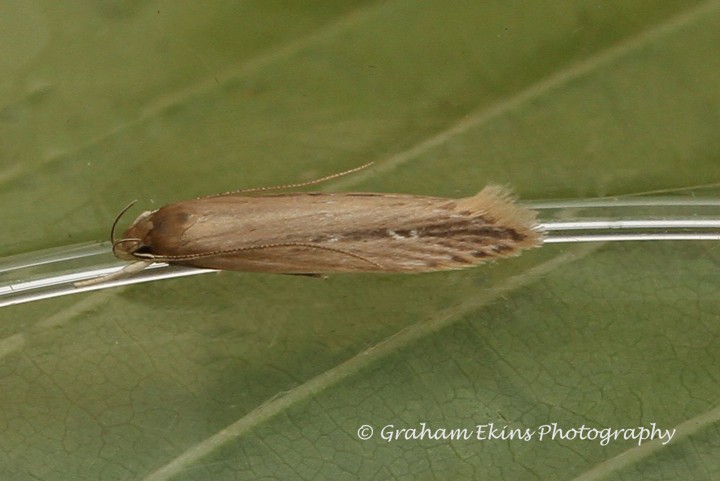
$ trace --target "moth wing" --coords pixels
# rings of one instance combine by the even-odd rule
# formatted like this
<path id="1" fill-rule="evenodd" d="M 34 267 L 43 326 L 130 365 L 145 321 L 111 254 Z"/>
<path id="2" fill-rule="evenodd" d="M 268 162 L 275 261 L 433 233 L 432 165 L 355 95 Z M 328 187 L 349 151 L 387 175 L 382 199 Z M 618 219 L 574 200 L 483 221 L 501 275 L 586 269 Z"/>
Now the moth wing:
<path id="1" fill-rule="evenodd" d="M 349 193 L 336 194 L 304 193 L 256 197 L 228 196 L 202 199 L 172 204 L 154 213 L 151 245 L 157 260 L 199 267 L 229 270 L 305 274 L 352 272 L 418 272 L 464 268 L 496 258 L 516 255 L 521 249 L 537 246 L 541 238 L 533 212 L 516 205 L 505 190 L 491 185 L 473 197 L 458 199 L 389 194 Z"/>

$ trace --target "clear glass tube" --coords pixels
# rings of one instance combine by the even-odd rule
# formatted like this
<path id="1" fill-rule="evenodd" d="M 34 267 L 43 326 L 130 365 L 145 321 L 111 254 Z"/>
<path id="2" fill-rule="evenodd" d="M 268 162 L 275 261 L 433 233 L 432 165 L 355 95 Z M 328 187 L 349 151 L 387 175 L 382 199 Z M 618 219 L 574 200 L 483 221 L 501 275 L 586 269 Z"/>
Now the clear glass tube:
<path id="1" fill-rule="evenodd" d="M 720 240 L 720 199 L 675 198 L 665 197 L 651 198 L 647 197 L 534 203 L 525 204 L 539 212 L 539 223 L 546 232 L 545 243 L 676 240 L 680 241 L 703 240 Z M 171 278 L 208 273 L 214 270 L 175 266 L 158 263 L 131 277 L 78 288 L 73 283 L 105 275 L 122 269 L 127 263 L 112 257 L 110 242 L 80 244 L 33 252 L 0 259 L 0 307 L 107 288 Z"/>
<path id="2" fill-rule="evenodd" d="M 533 203 L 527 205 L 540 212 L 540 223 L 547 233 L 544 243 L 631 241 L 689 240 L 720 240 L 720 199 L 681 198 L 663 197 L 643 197 L 639 198 L 626 198 Z"/>

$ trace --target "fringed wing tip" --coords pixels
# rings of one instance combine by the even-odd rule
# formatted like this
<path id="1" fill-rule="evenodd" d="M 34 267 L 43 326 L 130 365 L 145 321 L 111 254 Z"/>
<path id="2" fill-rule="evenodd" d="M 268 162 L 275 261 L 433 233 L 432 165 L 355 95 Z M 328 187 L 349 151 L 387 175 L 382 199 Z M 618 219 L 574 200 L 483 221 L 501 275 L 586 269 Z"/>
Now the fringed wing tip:
<path id="1" fill-rule="evenodd" d="M 537 221 L 537 212 L 516 203 L 514 194 L 509 189 L 496 185 L 489 185 L 474 196 L 458 200 L 458 210 L 463 211 L 471 211 L 487 217 L 496 224 L 514 229 L 525 237 L 518 245 L 522 248 L 529 248 L 539 246 L 544 236 L 544 231 Z"/>

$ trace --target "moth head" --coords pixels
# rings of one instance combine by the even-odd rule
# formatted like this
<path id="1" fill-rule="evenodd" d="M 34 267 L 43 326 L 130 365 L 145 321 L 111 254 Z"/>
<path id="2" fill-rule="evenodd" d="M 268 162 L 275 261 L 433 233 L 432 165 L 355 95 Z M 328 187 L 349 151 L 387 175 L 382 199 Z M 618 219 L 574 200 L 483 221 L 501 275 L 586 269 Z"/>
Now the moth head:
<path id="1" fill-rule="evenodd" d="M 148 258 L 149 245 L 145 240 L 149 240 L 149 234 L 153 227 L 152 218 L 153 211 L 147 211 L 142 213 L 133 223 L 130 228 L 126 230 L 121 239 L 116 240 L 114 236 L 115 227 L 119 219 L 122 215 L 130 206 L 127 207 L 118 217 L 113 225 L 111 233 L 111 238 L 113 254 L 120 259 L 129 261 Z"/>

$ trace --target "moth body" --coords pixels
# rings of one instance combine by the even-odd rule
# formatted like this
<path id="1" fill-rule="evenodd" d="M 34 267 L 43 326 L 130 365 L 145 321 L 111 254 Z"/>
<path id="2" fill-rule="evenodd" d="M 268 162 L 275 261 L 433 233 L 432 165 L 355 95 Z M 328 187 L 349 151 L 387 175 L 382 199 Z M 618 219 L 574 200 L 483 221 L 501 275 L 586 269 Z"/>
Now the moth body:
<path id="1" fill-rule="evenodd" d="M 115 255 L 121 259 L 151 263 L 158 262 L 222 270 L 300 274 L 322 274 L 356 272 L 399 272 L 412 273 L 465 268 L 494 259 L 516 255 L 523 249 L 538 246 L 543 236 L 535 221 L 535 213 L 514 203 L 502 188 L 489 186 L 473 197 L 454 199 L 396 194 L 364 193 L 297 193 L 255 196 L 231 194 L 173 203 L 141 215 L 114 245 Z"/>

